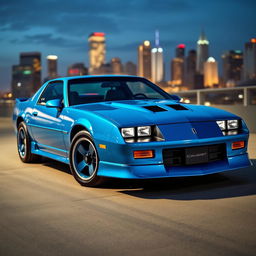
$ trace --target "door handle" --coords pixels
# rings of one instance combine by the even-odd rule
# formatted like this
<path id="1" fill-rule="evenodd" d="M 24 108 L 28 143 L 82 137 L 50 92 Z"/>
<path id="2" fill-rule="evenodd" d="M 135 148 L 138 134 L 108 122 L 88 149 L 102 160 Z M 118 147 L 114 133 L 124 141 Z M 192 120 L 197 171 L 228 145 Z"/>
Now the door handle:
<path id="1" fill-rule="evenodd" d="M 36 111 L 32 113 L 33 116 L 37 116 L 38 115 L 38 111 L 37 113 Z"/>

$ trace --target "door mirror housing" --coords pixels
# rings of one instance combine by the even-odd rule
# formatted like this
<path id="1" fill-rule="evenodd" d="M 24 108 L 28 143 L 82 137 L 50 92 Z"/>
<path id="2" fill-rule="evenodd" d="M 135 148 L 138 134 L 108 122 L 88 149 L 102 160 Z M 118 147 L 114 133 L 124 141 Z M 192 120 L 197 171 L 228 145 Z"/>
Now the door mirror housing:
<path id="1" fill-rule="evenodd" d="M 62 107 L 62 100 L 60 99 L 52 99 L 54 100 L 50 100 L 46 102 L 46 107 L 52 108 L 56 108 L 61 109 Z"/>
<path id="2" fill-rule="evenodd" d="M 180 96 L 173 94 L 169 95 L 171 96 L 173 100 L 180 102 L 182 98 Z"/>

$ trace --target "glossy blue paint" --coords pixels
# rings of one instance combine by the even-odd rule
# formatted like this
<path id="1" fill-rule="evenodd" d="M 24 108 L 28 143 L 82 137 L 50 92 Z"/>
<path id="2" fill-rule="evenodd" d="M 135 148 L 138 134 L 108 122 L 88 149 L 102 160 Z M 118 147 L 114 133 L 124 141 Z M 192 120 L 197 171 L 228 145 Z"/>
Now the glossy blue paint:
<path id="1" fill-rule="evenodd" d="M 246 124 L 242 120 L 242 129 L 238 135 L 224 136 L 216 123 L 217 120 L 240 119 L 239 117 L 226 111 L 210 107 L 185 104 L 180 103 L 180 105 L 186 107 L 186 111 L 178 111 L 167 105 L 177 104 L 178 99 L 162 100 L 134 100 L 99 102 L 73 106 L 69 106 L 68 91 L 68 81 L 80 77 L 74 77 L 59 78 L 51 81 L 63 81 L 63 108 L 56 108 L 56 102 L 51 102 L 45 105 L 38 104 L 38 99 L 48 84 L 48 82 L 43 85 L 33 97 L 25 101 L 16 100 L 13 117 L 14 126 L 17 127 L 17 122 L 22 119 L 26 124 L 32 140 L 32 153 L 51 158 L 69 164 L 69 153 L 71 142 L 71 135 L 76 127 L 82 127 L 92 135 L 99 157 L 98 176 L 125 178 L 152 178 L 186 176 L 201 175 L 230 170 L 249 166 L 250 164 L 247 153 L 247 145 L 249 134 Z M 168 148 L 177 148 L 210 145 L 224 143 L 226 147 L 227 156 L 226 160 L 189 166 L 170 167 L 166 168 L 163 164 L 162 150 Z M 146 125 L 157 125 L 163 136 L 163 141 L 146 142 L 126 143 L 121 135 L 120 130 L 123 127 L 145 126 Z M 133 159 L 134 150 L 155 150 L 155 157 L 148 159 Z M 246 144 L 245 148 L 237 150 L 230 149 L 233 141 L 245 140 Z M 166 110 L 162 112 L 153 112 L 143 108 L 146 106 L 158 106 Z M 99 147 L 99 144 L 107 145 L 105 149 Z M 82 78 L 91 78 L 96 76 L 86 76 Z M 97 76 L 102 78 L 112 76 Z M 195 129 L 196 133 L 191 129 Z"/>
<path id="2" fill-rule="evenodd" d="M 61 100 L 59 99 L 53 99 L 55 100 L 50 100 L 46 102 L 46 107 L 55 108 L 61 108 L 62 106 Z"/>
<path id="3" fill-rule="evenodd" d="M 99 171 L 98 175 L 104 176 L 121 178 L 134 179 L 164 178 L 171 177 L 199 176 L 211 174 L 221 172 L 234 170 L 245 167 L 250 165 L 247 154 L 230 157 L 225 161 L 222 161 L 211 163 L 192 165 L 185 168 L 183 167 L 175 167 L 165 168 L 163 164 L 147 165 L 139 165 L 133 166 L 122 164 L 115 164 L 107 162 L 100 162 Z"/>

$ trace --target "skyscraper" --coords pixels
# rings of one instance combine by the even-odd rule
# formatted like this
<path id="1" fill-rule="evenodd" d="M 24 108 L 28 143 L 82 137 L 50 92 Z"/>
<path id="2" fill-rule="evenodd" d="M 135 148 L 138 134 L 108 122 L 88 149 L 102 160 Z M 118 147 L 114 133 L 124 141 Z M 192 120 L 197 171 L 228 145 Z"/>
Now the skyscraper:
<path id="1" fill-rule="evenodd" d="M 181 86 L 183 85 L 184 69 L 184 59 L 182 58 L 173 58 L 171 62 L 171 80 L 172 84 L 177 86 Z"/>
<path id="2" fill-rule="evenodd" d="M 204 86 L 207 87 L 217 87 L 219 83 L 218 72 L 218 64 L 213 57 L 209 57 L 205 63 L 204 64 Z"/>
<path id="3" fill-rule="evenodd" d="M 199 74 L 203 74 L 204 72 L 204 62 L 206 62 L 209 56 L 209 42 L 206 37 L 203 31 L 202 31 L 200 36 L 197 42 L 197 57 L 196 70 Z"/>
<path id="4" fill-rule="evenodd" d="M 185 44 L 179 44 L 178 46 L 177 44 L 176 51 L 176 58 L 184 58 L 185 56 Z"/>
<path id="5" fill-rule="evenodd" d="M 40 88 L 41 84 L 41 53 L 39 52 L 24 52 L 20 54 L 20 65 L 23 66 L 31 66 L 33 71 L 33 84 L 34 82 L 33 88 L 33 92 L 35 92 Z"/>
<path id="6" fill-rule="evenodd" d="M 185 44 L 178 44 L 175 50 L 175 56 L 176 56 L 171 62 L 171 80 L 173 85 L 177 85 L 180 86 L 184 85 L 184 76 L 185 64 L 184 60 L 185 54 Z"/>
<path id="7" fill-rule="evenodd" d="M 97 74 L 98 70 L 105 62 L 106 47 L 105 44 L 105 33 L 97 32 L 91 33 L 88 39 L 89 45 L 89 65 L 90 65 L 89 69 L 89 73 L 92 74 Z"/>
<path id="8" fill-rule="evenodd" d="M 125 63 L 124 69 L 124 73 L 128 75 L 134 75 L 135 77 L 136 73 L 136 68 L 137 70 L 136 64 L 132 63 L 134 62 L 129 61 Z"/>
<path id="9" fill-rule="evenodd" d="M 196 65 L 196 58 L 197 54 L 195 50 L 190 50 L 187 57 L 186 56 L 185 67 L 185 86 L 189 87 L 187 88 L 190 89 L 195 89 L 195 83 Z"/>
<path id="10" fill-rule="evenodd" d="M 250 42 L 245 43 L 244 56 L 244 80 L 251 80 L 256 79 L 256 38 L 252 38 L 250 41 Z"/>
<path id="11" fill-rule="evenodd" d="M 106 63 L 102 65 L 101 66 L 99 69 L 98 74 L 100 75 L 104 75 L 113 74 L 113 71 L 111 63 Z"/>
<path id="12" fill-rule="evenodd" d="M 138 70 L 137 72 L 138 76 L 146 77 L 147 79 L 151 79 L 151 46 L 149 41 L 144 41 L 143 44 L 139 45 L 138 50 Z"/>
<path id="13" fill-rule="evenodd" d="M 120 58 L 115 57 L 117 58 L 112 58 L 111 60 L 111 64 L 110 62 L 112 69 L 112 73 L 115 74 L 122 74 L 123 72 L 123 68 Z"/>
<path id="14" fill-rule="evenodd" d="M 41 84 L 41 53 L 37 52 L 25 52 L 20 54 L 20 64 L 18 65 L 14 65 L 12 69 L 12 93 L 14 98 L 21 97 L 29 97 L 31 96 L 40 88 Z"/>
<path id="15" fill-rule="evenodd" d="M 14 65 L 12 68 L 12 94 L 14 99 L 17 98 L 29 97 L 33 95 L 34 85 L 33 69 L 32 66 L 28 65 Z"/>
<path id="16" fill-rule="evenodd" d="M 235 50 L 230 50 L 222 55 L 223 69 L 223 81 L 226 86 L 228 85 L 226 84 L 233 84 L 234 87 L 237 82 L 241 81 L 242 77 L 243 59 L 243 55 L 242 51 L 237 51 L 239 50 L 233 51 Z"/>
<path id="17" fill-rule="evenodd" d="M 69 76 L 79 76 L 88 75 L 88 70 L 83 63 L 76 63 L 68 67 L 67 74 Z"/>
<path id="18" fill-rule="evenodd" d="M 57 78 L 58 74 L 57 76 L 57 61 L 58 57 L 55 55 L 48 55 L 47 57 L 48 73 L 48 79 L 52 79 Z"/>
<path id="19" fill-rule="evenodd" d="M 155 36 L 155 46 L 151 51 L 151 67 L 152 81 L 156 83 L 162 82 L 164 79 L 164 69 L 163 52 L 163 48 L 160 47 L 159 40 L 159 33 L 160 32 L 156 31 Z"/>

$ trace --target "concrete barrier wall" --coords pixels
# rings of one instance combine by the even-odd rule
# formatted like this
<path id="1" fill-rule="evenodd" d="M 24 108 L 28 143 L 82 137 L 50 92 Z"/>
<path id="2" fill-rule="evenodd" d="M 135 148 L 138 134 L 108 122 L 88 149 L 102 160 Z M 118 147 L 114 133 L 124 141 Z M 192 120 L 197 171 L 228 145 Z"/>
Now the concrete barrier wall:
<path id="1" fill-rule="evenodd" d="M 240 105 L 210 105 L 213 107 L 219 108 L 230 112 L 235 114 L 243 118 L 247 125 L 251 133 L 256 133 L 256 105 L 250 105 L 246 106 Z"/>

